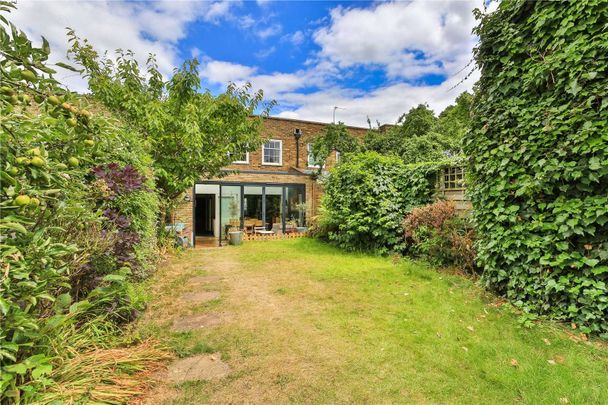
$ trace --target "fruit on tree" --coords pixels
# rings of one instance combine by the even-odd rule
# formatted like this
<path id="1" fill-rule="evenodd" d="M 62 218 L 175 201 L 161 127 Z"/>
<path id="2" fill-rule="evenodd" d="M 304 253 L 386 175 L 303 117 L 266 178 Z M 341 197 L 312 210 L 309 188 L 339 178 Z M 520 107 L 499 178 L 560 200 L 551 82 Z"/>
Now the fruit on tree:
<path id="1" fill-rule="evenodd" d="M 17 157 L 15 160 L 16 164 L 20 165 L 24 165 L 29 164 L 29 162 L 27 158 L 23 157 Z"/>
<path id="2" fill-rule="evenodd" d="M 15 94 L 15 90 L 10 87 L 6 86 L 2 86 L 0 89 L 1 92 L 6 95 L 11 96 Z"/>
<path id="3" fill-rule="evenodd" d="M 29 205 L 31 201 L 30 197 L 26 195 L 19 195 L 14 199 L 14 203 L 17 205 L 22 207 L 25 206 Z"/>
<path id="4" fill-rule="evenodd" d="M 68 160 L 68 164 L 73 167 L 75 167 L 79 166 L 79 162 L 80 163 L 78 159 L 74 157 L 70 157 Z"/>
<path id="5" fill-rule="evenodd" d="M 45 165 L 45 161 L 40 157 L 38 156 L 34 156 L 30 161 L 30 163 L 31 165 L 39 168 L 44 166 Z"/>
<path id="6" fill-rule="evenodd" d="M 70 118 L 66 121 L 68 125 L 68 126 L 72 127 L 76 127 L 77 123 L 77 122 L 75 118 Z"/>
<path id="7" fill-rule="evenodd" d="M 84 142 L 84 144 L 90 147 L 94 146 L 95 145 L 95 141 L 91 139 L 86 139 Z"/>
<path id="8" fill-rule="evenodd" d="M 56 96 L 49 96 L 47 99 L 48 102 L 53 105 L 57 106 L 62 103 L 61 102 L 60 99 Z"/>
<path id="9" fill-rule="evenodd" d="M 19 172 L 18 168 L 14 166 L 13 166 L 9 169 L 9 173 L 13 176 L 17 175 Z"/>
<path id="10" fill-rule="evenodd" d="M 35 73 L 30 70 L 23 70 L 19 73 L 21 74 L 21 78 L 27 81 L 32 82 L 36 81 L 37 77 Z"/>
<path id="11" fill-rule="evenodd" d="M 38 147 L 36 147 L 31 149 L 26 152 L 30 155 L 35 156 L 40 156 L 41 154 L 40 148 Z"/>
<path id="12" fill-rule="evenodd" d="M 30 197 L 30 201 L 29 205 L 36 207 L 38 207 L 40 204 L 40 200 L 38 198 L 32 197 L 31 199 Z"/>

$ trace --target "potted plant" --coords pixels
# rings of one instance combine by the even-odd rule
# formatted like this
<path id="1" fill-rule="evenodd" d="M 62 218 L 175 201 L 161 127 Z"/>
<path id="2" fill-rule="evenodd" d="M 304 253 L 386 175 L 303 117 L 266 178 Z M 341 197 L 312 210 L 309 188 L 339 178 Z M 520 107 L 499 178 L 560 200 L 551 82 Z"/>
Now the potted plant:
<path id="1" fill-rule="evenodd" d="M 239 217 L 240 211 L 235 197 L 229 202 L 229 210 L 231 218 L 229 222 L 228 232 L 229 242 L 232 245 L 238 245 L 242 244 L 242 232 L 240 228 L 240 219 Z M 238 221 L 238 225 L 234 223 Z"/>

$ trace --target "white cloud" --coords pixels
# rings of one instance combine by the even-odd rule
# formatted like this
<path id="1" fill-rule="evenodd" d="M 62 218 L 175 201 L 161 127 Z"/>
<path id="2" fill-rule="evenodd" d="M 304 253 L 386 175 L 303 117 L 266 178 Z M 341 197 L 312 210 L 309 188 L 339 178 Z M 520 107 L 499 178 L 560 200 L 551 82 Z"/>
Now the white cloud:
<path id="1" fill-rule="evenodd" d="M 294 46 L 298 46 L 302 44 L 305 40 L 305 36 L 303 32 L 301 31 L 297 31 L 293 33 L 288 35 L 286 35 L 281 39 L 283 40 L 291 42 Z"/>
<path id="2" fill-rule="evenodd" d="M 259 51 L 255 53 L 255 56 L 260 59 L 265 59 L 276 51 L 276 47 L 274 46 L 271 47 L 266 49 L 264 49 Z"/>
<path id="3" fill-rule="evenodd" d="M 392 84 L 368 92 L 357 90 L 336 87 L 324 89 L 310 94 L 282 93 L 278 100 L 281 107 L 288 107 L 285 111 L 279 112 L 277 116 L 328 122 L 332 121 L 333 106 L 341 107 L 336 113 L 336 120 L 342 121 L 350 125 L 367 126 L 367 116 L 375 125 L 376 119 L 382 123 L 394 123 L 400 115 L 418 104 L 427 102 L 437 115 L 455 100 L 459 94 L 466 90 L 470 90 L 475 78 L 471 79 L 453 89 L 452 88 L 459 80 L 449 80 L 438 86 L 425 85 L 421 86 L 405 83 Z"/>
<path id="4" fill-rule="evenodd" d="M 349 8 L 337 7 L 332 10 L 330 24 L 317 30 L 312 37 L 321 48 L 318 56 L 329 60 L 343 68 L 359 65 L 377 65 L 386 67 L 389 76 L 407 78 L 420 77 L 427 73 L 441 73 L 450 74 L 445 65 L 457 59 L 464 53 L 469 53 L 474 42 L 470 33 L 475 23 L 471 10 L 479 3 L 473 0 L 461 1 L 425 1 L 420 0 L 409 2 L 394 2 L 378 3 L 370 8 Z"/>
<path id="5" fill-rule="evenodd" d="M 256 35 L 260 38 L 264 40 L 270 37 L 275 36 L 281 33 L 282 29 L 281 25 L 276 23 L 256 31 Z"/>
<path id="6" fill-rule="evenodd" d="M 43 34 L 49 42 L 52 50 L 51 62 L 65 61 L 68 47 L 65 27 L 72 27 L 78 35 L 89 40 L 99 52 L 108 51 L 112 54 L 116 48 L 133 50 L 140 63 L 145 63 L 149 53 L 155 53 L 160 71 L 167 77 L 179 62 L 176 45 L 179 40 L 185 37 L 187 25 L 198 19 L 209 22 L 217 22 L 222 18 L 230 18 L 230 8 L 236 4 L 232 2 L 215 2 L 211 3 L 172 1 L 160 1 L 143 3 L 133 2 L 67 1 L 57 0 L 55 1 L 22 1 L 17 4 L 18 8 L 9 17 L 20 29 L 24 30 L 35 43 L 41 43 L 40 38 Z M 87 92 L 86 83 L 77 74 L 60 70 L 56 77 L 74 91 Z"/>
<path id="7" fill-rule="evenodd" d="M 243 29 L 248 29 L 255 25 L 256 22 L 254 18 L 250 15 L 247 15 L 243 16 L 237 17 L 239 27 Z"/>
<path id="8" fill-rule="evenodd" d="M 219 61 L 210 61 L 203 65 L 200 73 L 201 77 L 206 79 L 213 83 L 226 84 L 230 82 L 238 82 L 247 79 L 255 73 L 256 69 L 254 68 L 234 63 Z"/>

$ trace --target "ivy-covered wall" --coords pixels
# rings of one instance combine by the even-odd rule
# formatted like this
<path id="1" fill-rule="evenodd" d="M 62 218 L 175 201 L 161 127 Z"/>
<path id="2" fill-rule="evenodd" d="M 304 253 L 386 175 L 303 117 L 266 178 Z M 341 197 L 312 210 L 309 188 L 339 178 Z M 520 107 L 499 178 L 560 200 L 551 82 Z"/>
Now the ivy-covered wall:
<path id="1" fill-rule="evenodd" d="M 608 333 L 608 2 L 595 0 L 560 2 L 536 2 L 503 0 L 495 13 L 482 16 L 476 32 L 480 39 L 475 55 L 481 74 L 474 100 L 472 130 L 465 141 L 465 152 L 470 158 L 469 171 L 471 178 L 469 192 L 474 207 L 478 238 L 478 259 L 484 270 L 484 282 L 526 311 L 569 322 L 581 332 Z"/>

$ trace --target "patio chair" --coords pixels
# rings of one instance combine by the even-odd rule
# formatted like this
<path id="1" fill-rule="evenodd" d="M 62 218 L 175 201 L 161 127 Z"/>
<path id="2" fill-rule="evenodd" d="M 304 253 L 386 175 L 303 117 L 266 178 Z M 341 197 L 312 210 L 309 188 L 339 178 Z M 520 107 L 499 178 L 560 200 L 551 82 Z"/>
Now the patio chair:
<path id="1" fill-rule="evenodd" d="M 265 236 L 274 234 L 274 232 L 272 231 L 266 230 L 266 228 L 262 226 L 263 227 L 260 227 L 256 226 L 255 228 L 254 226 L 254 234 L 257 234 L 262 235 L 263 238 L 265 238 Z"/>

